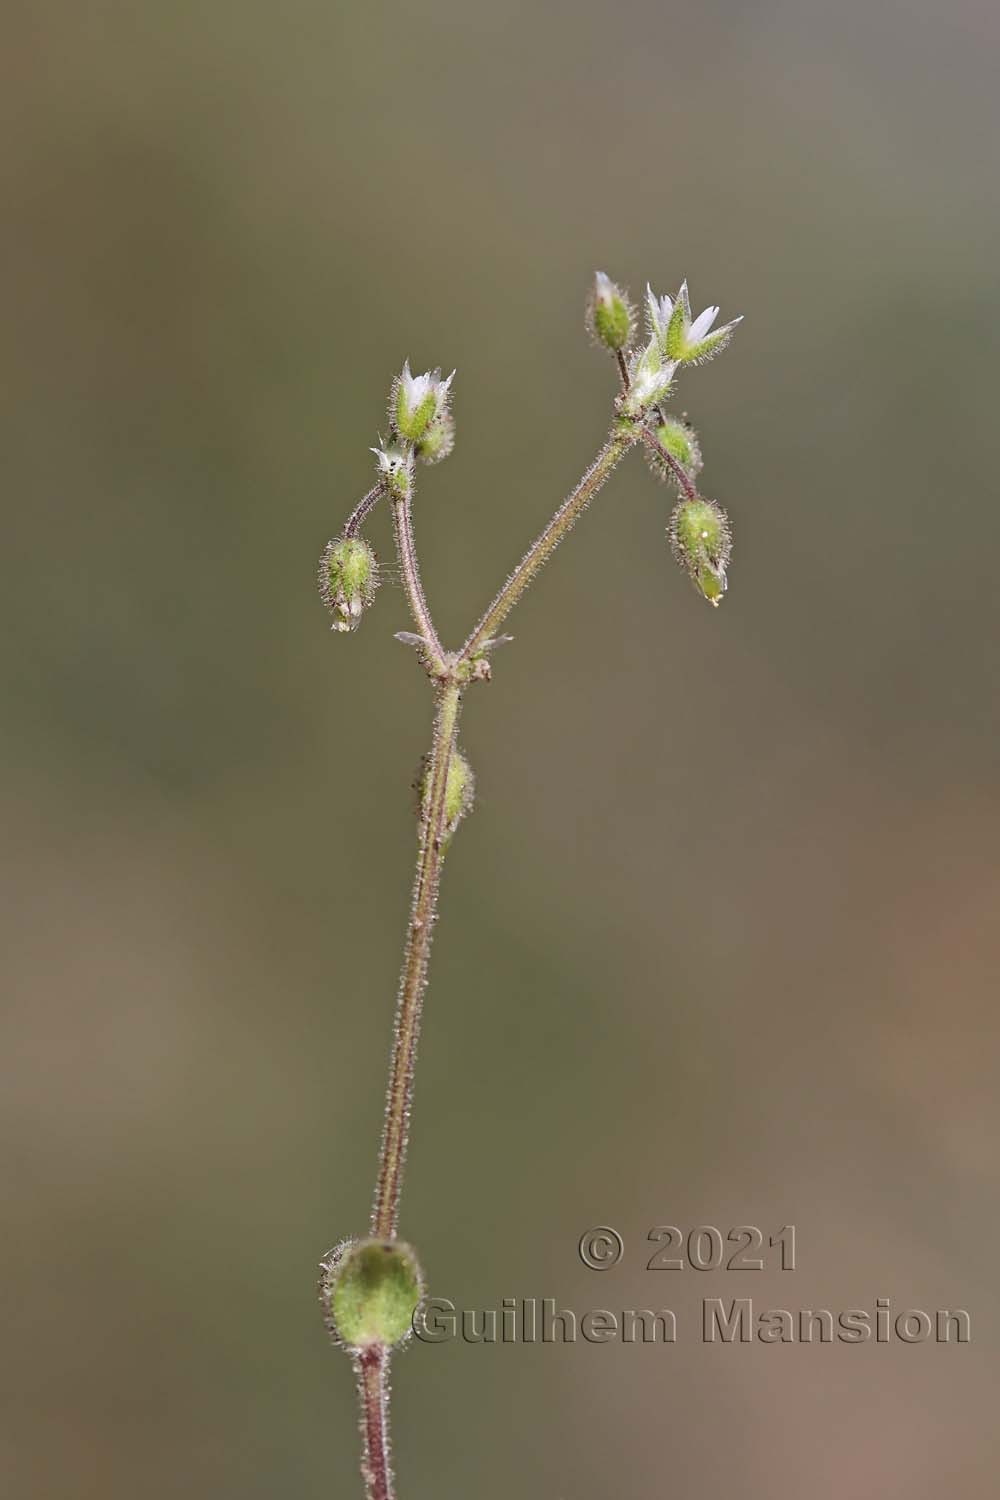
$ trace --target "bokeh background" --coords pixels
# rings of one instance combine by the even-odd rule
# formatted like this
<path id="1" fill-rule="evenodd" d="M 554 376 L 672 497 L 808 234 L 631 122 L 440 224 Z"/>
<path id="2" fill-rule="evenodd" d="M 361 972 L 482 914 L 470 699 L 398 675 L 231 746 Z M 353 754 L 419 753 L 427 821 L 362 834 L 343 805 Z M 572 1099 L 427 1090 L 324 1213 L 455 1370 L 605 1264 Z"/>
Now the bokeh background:
<path id="1" fill-rule="evenodd" d="M 641 289 L 691 279 L 694 302 L 747 314 L 730 353 L 686 378 L 679 396 L 704 440 L 704 488 L 729 506 L 737 542 L 727 603 L 709 611 L 673 565 L 663 536 L 671 500 L 633 456 L 515 616 L 491 686 L 469 693 L 463 735 L 481 793 L 451 855 L 432 974 L 403 1221 L 439 1294 L 473 1309 L 547 1295 L 574 1309 L 672 1306 L 682 1330 L 676 1347 L 416 1347 L 396 1364 L 394 1426 L 402 1497 L 721 1495 L 777 1500 L 994 1495 L 997 1456 L 997 623 L 998 13 L 982 0 L 487 4 L 13 0 L 2 67 L 4 374 L 3 897 L 4 1489 L 20 1497 L 349 1497 L 359 1492 L 351 1370 L 325 1340 L 313 1292 L 319 1255 L 366 1221 L 414 839 L 411 780 L 428 733 L 427 684 L 392 632 L 408 625 L 400 588 L 385 588 L 355 638 L 332 636 L 314 588 L 315 559 L 368 482 L 388 381 L 401 364 L 458 366 L 456 455 L 422 478 L 416 522 L 427 584 L 445 638 L 456 641 L 602 439 L 615 375 L 583 335 L 582 300 L 595 265 Z M 970 1346 L 705 1347 L 697 1337 L 700 1298 L 747 1296 L 761 1306 L 968 1308 Z M 661 1224 L 798 1226 L 796 1273 L 649 1273 L 648 1229 Z M 575 1244 L 596 1223 L 618 1227 L 626 1258 L 604 1275 L 583 1268 Z"/>

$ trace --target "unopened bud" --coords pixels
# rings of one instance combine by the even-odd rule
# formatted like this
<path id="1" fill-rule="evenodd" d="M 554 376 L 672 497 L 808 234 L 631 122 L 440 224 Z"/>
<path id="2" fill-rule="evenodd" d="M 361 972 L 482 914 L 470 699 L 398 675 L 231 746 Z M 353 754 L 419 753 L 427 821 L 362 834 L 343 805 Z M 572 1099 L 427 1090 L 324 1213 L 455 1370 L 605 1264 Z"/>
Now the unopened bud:
<path id="1" fill-rule="evenodd" d="M 631 340 L 634 323 L 634 314 L 626 294 L 602 272 L 596 272 L 587 307 L 588 327 L 597 341 L 613 352 L 621 351 L 627 348 Z"/>
<path id="2" fill-rule="evenodd" d="M 472 809 L 475 791 L 475 777 L 470 765 L 464 755 L 457 748 L 452 751 L 447 774 L 444 809 L 443 832 L 446 840 L 450 840 L 462 819 Z M 426 757 L 421 766 L 419 785 L 421 815 L 425 814 L 430 790 L 430 761 Z"/>
<path id="3" fill-rule="evenodd" d="M 650 429 L 660 445 L 681 467 L 689 480 L 693 481 L 703 466 L 699 443 L 694 429 L 677 417 L 669 416 L 652 423 Z M 653 473 L 677 483 L 677 476 L 669 463 L 654 448 L 646 447 L 646 454 Z"/>
<path id="4" fill-rule="evenodd" d="M 371 602 L 378 584 L 378 568 L 374 551 L 362 537 L 333 539 L 325 549 L 321 562 L 319 580 L 321 596 L 334 617 L 333 629 L 342 632 L 357 628 L 363 611 Z"/>
<path id="5" fill-rule="evenodd" d="M 393 383 L 390 399 L 389 418 L 400 437 L 410 442 L 419 442 L 430 424 L 446 412 L 454 372 L 443 380 L 439 369 L 416 376 L 412 375 L 407 360 L 400 375 Z"/>
<path id="6" fill-rule="evenodd" d="M 327 1325 L 333 1337 L 349 1350 L 361 1350 L 375 1346 L 390 1347 L 404 1341 L 412 1330 L 412 1320 L 423 1295 L 423 1275 L 415 1253 L 408 1245 L 397 1240 L 348 1240 L 337 1246 L 323 1263 L 320 1294 Z"/>
<path id="7" fill-rule="evenodd" d="M 726 573 L 731 552 L 731 536 L 725 512 L 715 502 L 699 497 L 693 500 L 683 499 L 674 510 L 671 527 L 671 542 L 676 559 L 688 573 L 695 587 L 709 603 L 717 607 L 727 587 Z"/>
<path id="8" fill-rule="evenodd" d="M 445 411 L 427 426 L 420 440 L 415 446 L 416 456 L 426 464 L 436 463 L 448 456 L 454 447 L 455 437 L 455 425 L 453 416 L 449 411 Z"/>

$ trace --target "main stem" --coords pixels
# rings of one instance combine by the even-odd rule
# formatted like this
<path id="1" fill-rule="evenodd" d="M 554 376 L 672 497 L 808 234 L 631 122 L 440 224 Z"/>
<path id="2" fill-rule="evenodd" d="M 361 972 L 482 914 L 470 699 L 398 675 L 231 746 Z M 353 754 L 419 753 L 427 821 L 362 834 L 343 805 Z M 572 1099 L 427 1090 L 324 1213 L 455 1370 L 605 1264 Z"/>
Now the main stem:
<path id="1" fill-rule="evenodd" d="M 425 800 L 420 823 L 419 850 L 397 1007 L 382 1141 L 371 1225 L 372 1236 L 391 1240 L 397 1233 L 401 1185 L 405 1160 L 413 1084 L 414 1065 L 443 858 L 444 819 L 448 769 L 456 738 L 461 699 L 461 686 L 450 680 L 439 687 Z"/>
<path id="2" fill-rule="evenodd" d="M 388 1378 L 389 1350 L 378 1345 L 361 1352 L 355 1362 L 360 1400 L 363 1443 L 362 1473 L 366 1489 L 367 1500 L 393 1500 L 394 1490 L 390 1459 L 388 1425 Z"/>

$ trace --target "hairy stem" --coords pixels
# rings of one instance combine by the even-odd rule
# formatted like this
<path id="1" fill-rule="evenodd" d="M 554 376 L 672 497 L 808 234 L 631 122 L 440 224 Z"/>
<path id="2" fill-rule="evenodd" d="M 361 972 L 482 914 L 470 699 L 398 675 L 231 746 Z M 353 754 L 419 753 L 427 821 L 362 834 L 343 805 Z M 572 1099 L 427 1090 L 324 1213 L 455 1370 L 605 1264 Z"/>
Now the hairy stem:
<path id="1" fill-rule="evenodd" d="M 360 1352 L 356 1361 L 363 1439 L 362 1475 L 365 1485 L 367 1500 L 393 1500 L 394 1490 L 390 1461 L 388 1425 L 388 1376 L 389 1350 L 376 1346 Z"/>
<path id="2" fill-rule="evenodd" d="M 481 650 L 485 642 L 495 635 L 506 617 L 559 544 L 572 528 L 579 516 L 627 450 L 636 440 L 636 430 L 616 427 L 578 484 L 556 512 L 513 573 L 509 577 L 464 645 L 459 660 L 469 661 Z"/>
<path id="3" fill-rule="evenodd" d="M 688 501 L 698 499 L 698 493 L 696 487 L 683 466 L 659 441 L 653 433 L 644 428 L 641 431 L 641 438 L 651 450 L 657 453 L 667 465 Z"/>
<path id="4" fill-rule="evenodd" d="M 456 738 L 461 699 L 461 685 L 450 679 L 439 688 L 425 802 L 421 815 L 417 867 L 396 1014 L 385 1117 L 371 1227 L 373 1236 L 389 1239 L 396 1236 L 413 1086 L 413 1071 L 420 1026 L 424 991 L 443 857 L 444 819 L 448 769 Z"/>
<path id="5" fill-rule="evenodd" d="M 349 518 L 344 528 L 343 537 L 348 538 L 354 537 L 377 503 L 386 488 L 380 480 L 358 503 Z"/>
<path id="6" fill-rule="evenodd" d="M 426 643 L 430 654 L 430 666 L 439 673 L 444 669 L 444 652 L 432 620 L 421 581 L 413 535 L 411 501 L 408 497 L 394 499 L 392 509 L 397 551 L 405 590 L 417 630 Z"/>

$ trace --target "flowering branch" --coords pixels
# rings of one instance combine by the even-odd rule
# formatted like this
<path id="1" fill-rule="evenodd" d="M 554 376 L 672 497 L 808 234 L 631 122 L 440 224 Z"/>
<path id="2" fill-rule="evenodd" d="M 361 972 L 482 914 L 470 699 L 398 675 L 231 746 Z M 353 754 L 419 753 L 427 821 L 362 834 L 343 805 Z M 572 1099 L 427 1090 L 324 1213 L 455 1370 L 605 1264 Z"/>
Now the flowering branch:
<path id="1" fill-rule="evenodd" d="M 440 369 L 414 377 L 407 361 L 389 393 L 389 439 L 376 448 L 377 480 L 324 551 L 319 584 L 337 632 L 354 631 L 380 583 L 377 560 L 361 529 L 383 496 L 390 503 L 398 564 L 417 635 L 399 635 L 414 646 L 435 690 L 433 740 L 419 780 L 418 854 L 397 1004 L 369 1239 L 344 1239 L 322 1263 L 321 1298 L 331 1336 L 351 1354 L 358 1382 L 363 1438 L 362 1472 L 367 1500 L 395 1500 L 388 1438 L 389 1366 L 392 1350 L 409 1338 L 423 1293 L 423 1275 L 415 1252 L 397 1237 L 412 1103 L 415 1063 L 443 863 L 454 832 L 473 801 L 473 775 L 456 742 L 463 695 L 470 683 L 491 678 L 491 652 L 505 637 L 496 635 L 511 611 L 629 449 L 641 444 L 657 477 L 667 479 L 679 494 L 668 528 L 674 554 L 704 599 L 718 606 L 726 589 L 731 542 L 727 518 L 718 503 L 700 496 L 696 483 L 702 464 L 697 436 L 687 423 L 663 410 L 678 371 L 713 358 L 729 341 L 739 319 L 715 329 L 717 306 L 692 319 L 686 281 L 675 296 L 657 296 L 646 287 L 646 341 L 636 345 L 636 314 L 628 296 L 603 273 L 596 274 L 588 306 L 588 325 L 596 342 L 614 355 L 620 379 L 609 436 L 586 471 L 502 586 L 459 651 L 447 651 L 436 632 L 421 580 L 412 528 L 415 463 L 435 464 L 449 454 L 455 440 L 450 401 L 453 374 L 442 380 Z"/>

